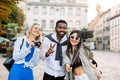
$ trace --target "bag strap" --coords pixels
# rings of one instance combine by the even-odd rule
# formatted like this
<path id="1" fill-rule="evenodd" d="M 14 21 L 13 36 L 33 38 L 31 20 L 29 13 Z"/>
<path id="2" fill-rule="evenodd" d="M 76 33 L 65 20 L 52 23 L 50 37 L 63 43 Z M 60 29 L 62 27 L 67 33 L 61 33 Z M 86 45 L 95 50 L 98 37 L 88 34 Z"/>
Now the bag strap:
<path id="1" fill-rule="evenodd" d="M 24 37 L 22 40 L 22 44 L 20 46 L 20 51 L 24 42 Z"/>

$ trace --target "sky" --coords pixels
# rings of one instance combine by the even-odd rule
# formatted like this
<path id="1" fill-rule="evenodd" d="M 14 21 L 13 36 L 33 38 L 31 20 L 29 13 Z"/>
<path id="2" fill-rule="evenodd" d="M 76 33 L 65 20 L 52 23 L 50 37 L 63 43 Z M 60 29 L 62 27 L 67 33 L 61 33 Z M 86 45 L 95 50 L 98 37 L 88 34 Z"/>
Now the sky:
<path id="1" fill-rule="evenodd" d="M 120 3 L 120 0 L 88 0 L 88 22 L 90 22 L 93 18 L 94 20 L 95 15 L 96 17 L 96 13 L 97 13 L 95 8 L 97 3 L 101 6 L 101 11 L 105 11 L 111 8 L 116 4 Z"/>

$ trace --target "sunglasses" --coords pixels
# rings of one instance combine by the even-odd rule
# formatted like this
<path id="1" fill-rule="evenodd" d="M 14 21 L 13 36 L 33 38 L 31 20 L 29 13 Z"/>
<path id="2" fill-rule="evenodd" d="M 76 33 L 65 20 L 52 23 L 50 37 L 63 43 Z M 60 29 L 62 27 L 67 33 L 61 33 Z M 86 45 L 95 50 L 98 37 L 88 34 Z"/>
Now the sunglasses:
<path id="1" fill-rule="evenodd" d="M 70 36 L 70 38 L 76 40 L 80 40 L 80 38 L 78 37 Z"/>

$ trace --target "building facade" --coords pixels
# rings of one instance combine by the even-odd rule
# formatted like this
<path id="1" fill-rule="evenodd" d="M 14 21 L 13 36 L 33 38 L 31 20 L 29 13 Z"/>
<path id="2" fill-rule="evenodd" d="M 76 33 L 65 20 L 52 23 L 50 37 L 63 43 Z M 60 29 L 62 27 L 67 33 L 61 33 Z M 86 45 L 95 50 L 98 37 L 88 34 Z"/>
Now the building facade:
<path id="1" fill-rule="evenodd" d="M 110 50 L 110 20 L 109 20 L 111 15 L 110 14 L 111 9 L 108 9 L 108 10 L 104 12 L 102 17 L 103 21 L 103 29 L 102 33 L 103 31 L 103 36 L 102 40 L 103 44 L 103 50 Z"/>
<path id="2" fill-rule="evenodd" d="M 115 51 L 120 51 L 120 4 L 115 5 L 111 10 L 111 14 L 110 23 L 110 50 Z"/>
<path id="3" fill-rule="evenodd" d="M 55 24 L 57 20 L 62 19 L 66 20 L 68 24 L 68 30 L 76 29 L 80 29 L 87 25 L 87 13 L 88 9 L 87 0 L 27 0 L 26 3 L 26 23 L 27 27 L 31 26 L 34 23 L 39 23 L 41 26 L 43 33 L 43 34 L 47 34 L 53 32 L 54 32 L 54 30 Z"/>
<path id="4" fill-rule="evenodd" d="M 95 49 L 100 50 L 104 49 L 103 48 L 103 18 L 101 17 L 95 26 L 94 33 L 95 43 L 94 41 L 95 45 Z"/>
<path id="5" fill-rule="evenodd" d="M 103 13 L 100 19 L 96 25 L 96 27 L 94 31 L 95 32 L 95 36 L 94 36 L 96 39 L 95 43 L 96 47 L 96 49 L 101 50 L 107 50 L 116 51 L 120 51 L 120 4 L 117 4 L 115 5 L 110 9 L 104 12 Z"/>

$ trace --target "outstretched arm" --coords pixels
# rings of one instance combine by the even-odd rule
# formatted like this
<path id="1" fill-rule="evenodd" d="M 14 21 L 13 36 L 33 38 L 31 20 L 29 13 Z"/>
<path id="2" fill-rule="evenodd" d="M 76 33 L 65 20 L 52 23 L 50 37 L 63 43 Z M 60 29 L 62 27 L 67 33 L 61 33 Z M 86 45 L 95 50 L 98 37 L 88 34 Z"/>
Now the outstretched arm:
<path id="1" fill-rule="evenodd" d="M 94 20 L 90 23 L 88 25 L 88 30 L 91 31 L 93 30 L 96 24 L 99 20 L 102 14 L 101 9 L 100 11 L 101 8 L 99 4 L 97 4 L 96 7 L 97 15 Z"/>

